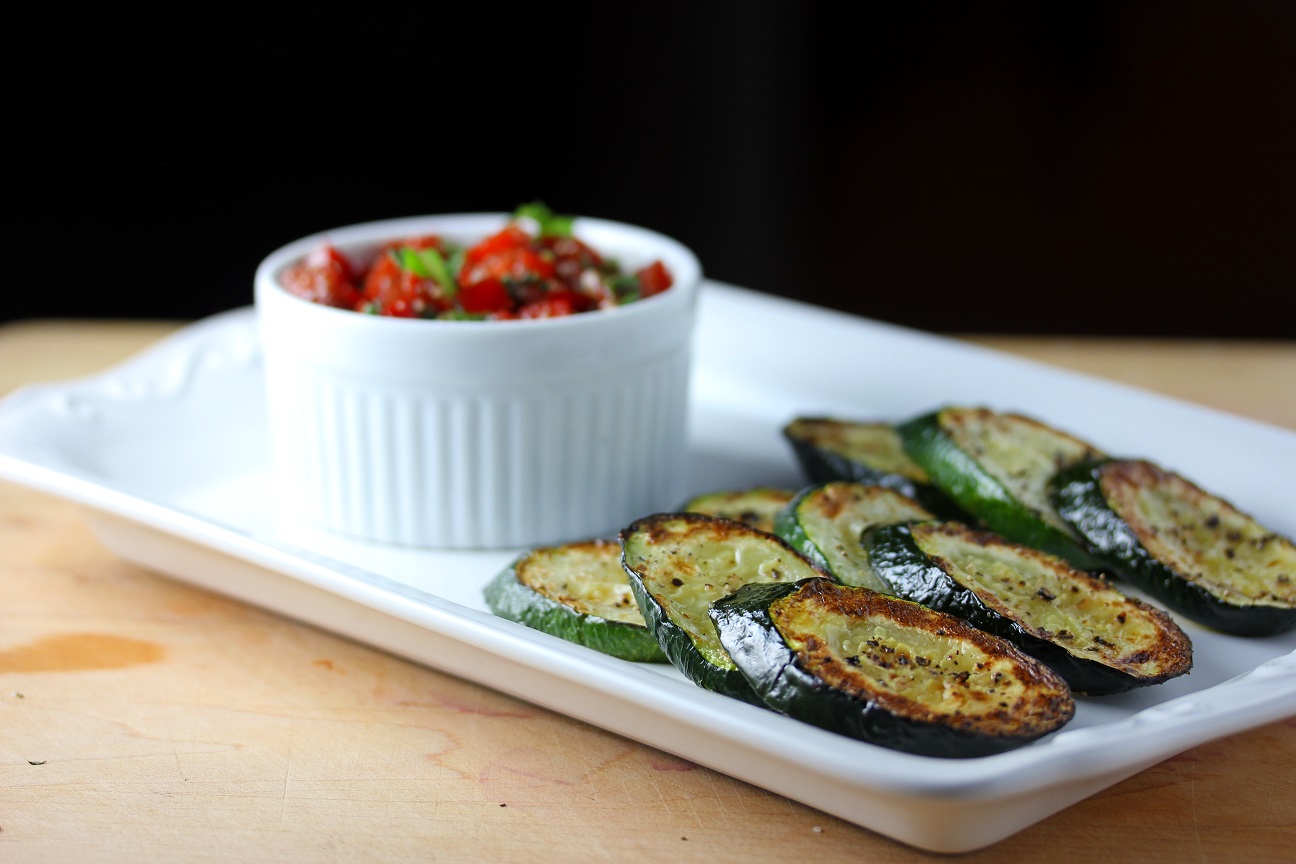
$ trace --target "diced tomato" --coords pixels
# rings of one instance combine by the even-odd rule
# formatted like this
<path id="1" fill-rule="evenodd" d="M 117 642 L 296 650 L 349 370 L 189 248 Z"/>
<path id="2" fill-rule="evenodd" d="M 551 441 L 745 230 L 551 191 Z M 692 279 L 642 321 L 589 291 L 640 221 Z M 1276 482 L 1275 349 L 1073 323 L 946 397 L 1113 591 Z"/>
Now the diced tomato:
<path id="1" fill-rule="evenodd" d="M 454 304 L 443 295 L 443 291 L 434 280 L 423 278 L 401 267 L 391 254 L 381 254 L 366 277 L 358 308 L 365 308 L 372 304 L 375 312 L 396 317 L 422 317 L 452 308 Z"/>
<path id="2" fill-rule="evenodd" d="M 330 244 L 324 244 L 315 248 L 307 255 L 305 263 L 309 266 L 320 267 L 328 267 L 336 270 L 346 281 L 355 282 L 359 271 L 351 260 Z"/>
<path id="3" fill-rule="evenodd" d="M 577 238 L 555 234 L 535 238 L 522 226 L 531 223 L 515 221 L 465 251 L 433 234 L 396 239 L 382 246 L 368 270 L 359 269 L 335 248 L 324 244 L 285 271 L 281 281 L 287 291 L 313 302 L 396 317 L 437 317 L 446 312 L 451 317 L 482 317 L 493 320 L 565 316 L 613 306 L 662 292 L 672 286 L 672 277 L 660 260 L 635 272 L 639 291 L 632 291 L 613 263 Z M 457 273 L 444 272 L 453 262 L 462 260 Z M 429 254 L 413 254 L 410 250 L 437 250 L 441 257 Z"/>
<path id="4" fill-rule="evenodd" d="M 484 257 L 472 264 L 465 264 L 460 276 L 460 284 L 469 285 L 488 280 L 501 280 L 549 279 L 555 275 L 554 264 L 530 248 L 524 247 L 516 247 L 500 251 Z"/>
<path id="5" fill-rule="evenodd" d="M 590 310 L 595 306 L 594 301 L 586 295 L 569 289 L 559 289 L 549 293 L 537 300 L 522 306 L 518 311 L 519 318 L 545 318 L 560 317 Z"/>
<path id="6" fill-rule="evenodd" d="M 284 274 L 281 281 L 286 291 L 309 301 L 341 308 L 353 308 L 358 300 L 360 295 L 355 283 L 355 269 L 351 262 L 331 245 L 323 245 L 311 251 L 305 259 L 289 268 Z"/>
<path id="7" fill-rule="evenodd" d="M 502 230 L 496 234 L 488 237 L 466 251 L 465 256 L 465 269 L 478 263 L 483 259 L 512 249 L 529 247 L 531 240 L 530 235 L 515 223 L 511 223 Z"/>
<path id="8" fill-rule="evenodd" d="M 640 283 L 640 297 L 646 297 L 652 296 L 668 289 L 672 284 L 672 277 L 661 261 L 658 260 L 647 266 L 634 272 Z"/>
<path id="9" fill-rule="evenodd" d="M 459 303 L 463 311 L 472 314 L 483 314 L 513 311 L 513 300 L 504 284 L 499 279 L 487 279 L 461 287 L 458 297 Z"/>
<path id="10" fill-rule="evenodd" d="M 462 287 L 489 280 L 512 281 L 552 278 L 555 274 L 553 258 L 535 246 L 535 242 L 529 234 L 515 223 L 511 223 L 505 228 L 466 251 L 459 280 Z"/>

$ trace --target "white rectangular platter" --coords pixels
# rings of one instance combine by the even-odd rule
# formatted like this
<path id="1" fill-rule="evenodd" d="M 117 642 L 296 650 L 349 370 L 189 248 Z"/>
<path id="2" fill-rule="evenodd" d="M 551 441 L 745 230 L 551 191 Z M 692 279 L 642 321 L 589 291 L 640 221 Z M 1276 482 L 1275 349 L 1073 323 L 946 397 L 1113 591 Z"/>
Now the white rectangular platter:
<path id="1" fill-rule="evenodd" d="M 102 542 L 124 558 L 549 707 L 758 785 L 920 848 L 954 853 L 986 846 L 1187 747 L 1296 714 L 1296 634 L 1259 640 L 1224 636 L 1179 620 L 1195 643 L 1193 673 L 1163 685 L 1113 697 L 1081 698 L 1076 719 L 1063 730 L 1014 752 L 969 760 L 942 760 L 894 752 L 838 736 L 694 687 L 669 667 L 622 662 L 495 617 L 484 606 L 480 588 L 520 551 L 446 552 L 380 546 L 324 535 L 276 507 L 253 312 L 244 308 L 194 324 L 118 368 L 87 380 L 26 388 L 0 404 L 0 476 L 83 504 Z M 702 292 L 691 405 L 690 493 L 760 485 L 796 488 L 802 482 L 780 428 L 798 414 L 898 420 L 950 403 L 1018 410 L 1077 434 L 1111 453 L 1151 458 L 1231 500 L 1281 534 L 1296 534 L 1290 488 L 1296 476 L 1296 435 L 1284 430 L 905 329 L 709 283 Z"/>

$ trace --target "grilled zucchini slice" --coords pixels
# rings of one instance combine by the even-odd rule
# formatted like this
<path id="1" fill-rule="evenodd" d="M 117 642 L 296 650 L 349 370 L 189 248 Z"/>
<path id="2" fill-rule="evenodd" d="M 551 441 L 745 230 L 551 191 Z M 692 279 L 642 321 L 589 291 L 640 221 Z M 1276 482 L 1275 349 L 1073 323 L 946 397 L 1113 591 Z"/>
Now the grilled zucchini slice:
<path id="1" fill-rule="evenodd" d="M 1296 547 L 1290 539 L 1269 530 L 1225 500 L 1208 493 L 1184 477 L 1145 460 L 1112 459 L 1079 465 L 1057 475 L 1052 498 L 1059 512 L 1109 564 L 1116 573 L 1194 621 L 1228 634 L 1265 637 L 1296 628 Z"/>
<path id="2" fill-rule="evenodd" d="M 1049 481 L 1059 470 L 1103 454 L 1093 446 L 1066 433 L 1019 414 L 996 412 L 986 408 L 947 407 L 900 425 L 897 429 L 906 450 L 928 473 L 935 484 L 964 510 L 1004 537 L 1064 557 L 1075 566 L 1088 570 L 1100 568 L 1102 562 L 1089 554 L 1078 536 L 1053 508 L 1049 496 Z"/>
<path id="3" fill-rule="evenodd" d="M 723 646 L 769 707 L 828 730 L 895 749 L 932 756 L 969 757 L 992 754 L 1023 745 L 1063 726 L 1075 714 L 1074 700 L 1065 682 L 1050 669 L 1007 643 L 956 618 L 907 601 L 819 578 L 792 584 L 748 584 L 710 609 Z"/>
<path id="4" fill-rule="evenodd" d="M 776 513 L 789 503 L 795 495 L 793 491 L 764 487 L 757 487 L 745 490 L 711 492 L 694 497 L 683 505 L 682 510 L 686 512 L 696 512 L 742 522 L 767 532 L 772 532 Z"/>
<path id="5" fill-rule="evenodd" d="M 895 593 L 872 569 L 867 551 L 861 542 L 861 536 L 867 530 L 876 526 L 932 519 L 932 515 L 911 498 L 889 488 L 850 482 L 831 482 L 805 489 L 774 518 L 774 532 L 842 584 L 868 588 L 888 594 Z"/>
<path id="6" fill-rule="evenodd" d="M 666 662 L 666 658 L 654 636 L 649 631 L 637 607 L 625 572 L 621 565 L 619 544 L 604 540 L 589 541 L 536 549 L 523 555 L 486 585 L 483 592 L 489 609 L 501 617 L 622 659 L 644 662 Z"/>
<path id="7" fill-rule="evenodd" d="M 890 488 L 946 515 L 953 516 L 951 501 L 932 484 L 925 470 L 907 454 L 895 426 L 885 422 L 863 422 L 817 417 L 795 418 L 782 430 L 807 478 L 816 485 L 839 480 Z"/>
<path id="8" fill-rule="evenodd" d="M 1057 671 L 1076 692 L 1102 696 L 1158 683 L 1188 672 L 1192 664 L 1191 640 L 1166 613 L 1118 591 L 1106 581 L 1073 568 L 1060 558 L 954 522 L 928 522 L 880 528 L 868 534 L 866 542 L 873 565 L 899 596 L 954 615 L 1012 643 Z"/>
<path id="9" fill-rule="evenodd" d="M 642 615 L 670 662 L 688 679 L 705 688 L 756 704 L 763 704 L 723 648 L 708 613 L 710 604 L 750 582 L 791 582 L 825 575 L 780 539 L 742 523 L 701 514 L 657 514 L 636 521 L 621 532 L 622 562 Z"/>

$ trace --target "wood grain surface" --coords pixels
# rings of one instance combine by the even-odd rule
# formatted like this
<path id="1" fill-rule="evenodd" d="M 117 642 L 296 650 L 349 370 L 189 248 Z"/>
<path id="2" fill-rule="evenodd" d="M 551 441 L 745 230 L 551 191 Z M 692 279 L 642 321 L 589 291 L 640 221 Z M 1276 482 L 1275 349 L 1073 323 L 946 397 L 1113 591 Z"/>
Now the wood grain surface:
<path id="1" fill-rule="evenodd" d="M 560 715 L 155 574 L 116 558 L 97 543 L 76 507 L 43 494 L 0 481 L 0 862 L 382 861 L 707 861 L 911 862 L 938 859 L 767 792 Z M 1183 752 L 986 850 L 959 857 L 973 862 L 1288 862 L 1296 860 L 1296 718 Z M 1296 429 L 1296 343 L 1143 342 L 975 337 L 973 341 Z M 164 323 L 43 321 L 0 326 L 0 393 L 27 382 L 75 377 L 103 369 L 165 335 L 174 325 Z"/>

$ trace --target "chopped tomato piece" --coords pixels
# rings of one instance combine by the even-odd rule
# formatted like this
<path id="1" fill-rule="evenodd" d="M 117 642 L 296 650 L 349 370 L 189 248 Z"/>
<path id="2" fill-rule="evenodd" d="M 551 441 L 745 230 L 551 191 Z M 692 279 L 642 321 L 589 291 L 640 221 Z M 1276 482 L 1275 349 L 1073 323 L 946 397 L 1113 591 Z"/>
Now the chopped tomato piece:
<path id="1" fill-rule="evenodd" d="M 353 308 L 360 295 L 355 283 L 356 271 L 350 261 L 331 245 L 323 245 L 315 249 L 302 261 L 286 270 L 281 280 L 285 289 L 295 295 L 320 304 L 342 308 Z"/>
<path id="2" fill-rule="evenodd" d="M 634 273 L 639 279 L 641 297 L 649 297 L 666 290 L 672 285 L 672 278 L 661 261 L 658 260 Z"/>
<path id="3" fill-rule="evenodd" d="M 515 247 L 496 252 L 480 259 L 471 265 L 466 262 L 460 277 L 461 284 L 468 285 L 487 280 L 504 280 L 549 279 L 555 275 L 554 264 L 530 248 L 524 247 Z"/>
<path id="4" fill-rule="evenodd" d="M 344 255 L 326 243 L 286 269 L 280 280 L 287 291 L 313 302 L 395 317 L 485 318 L 495 320 L 560 316 L 610 308 L 660 293 L 672 285 L 672 277 L 660 260 L 627 275 L 616 263 L 572 235 L 573 217 L 556 215 L 538 202 L 518 208 L 513 221 L 468 249 L 432 233 L 396 239 L 383 244 L 367 269 L 358 268 Z"/>
<path id="5" fill-rule="evenodd" d="M 472 267 L 483 259 L 512 249 L 526 248 L 530 245 L 531 239 L 530 235 L 515 223 L 510 223 L 503 230 L 485 239 L 466 251 L 464 261 L 466 269 Z"/>
<path id="6" fill-rule="evenodd" d="M 453 303 L 445 297 L 441 288 L 434 280 L 421 277 L 401 267 L 391 254 L 384 253 L 380 256 L 367 275 L 358 308 L 370 307 L 379 314 L 401 317 L 422 317 L 453 308 Z"/>
<path id="7" fill-rule="evenodd" d="M 513 300 L 504 284 L 499 279 L 487 279 L 461 287 L 459 295 L 459 303 L 463 311 L 472 314 L 482 314 L 513 311 Z"/>
<path id="8" fill-rule="evenodd" d="M 345 281 L 355 282 L 358 270 L 350 260 L 332 245 L 325 244 L 314 249 L 307 257 L 305 263 L 309 266 L 334 268 Z"/>

